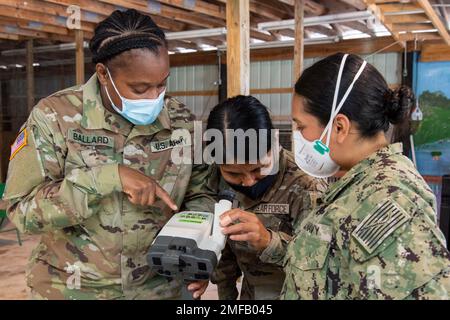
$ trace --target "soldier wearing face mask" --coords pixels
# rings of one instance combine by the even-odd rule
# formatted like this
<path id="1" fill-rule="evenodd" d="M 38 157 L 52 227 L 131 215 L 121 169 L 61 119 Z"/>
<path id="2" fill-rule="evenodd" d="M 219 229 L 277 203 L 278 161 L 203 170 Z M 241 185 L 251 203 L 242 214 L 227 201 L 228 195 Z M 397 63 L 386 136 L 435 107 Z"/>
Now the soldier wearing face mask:
<path id="1" fill-rule="evenodd" d="M 8 200 L 8 216 L 21 232 L 42 235 L 39 245 L 33 252 L 27 272 L 27 281 L 33 299 L 175 299 L 180 297 L 181 283 L 175 279 L 169 280 L 151 271 L 146 261 L 146 254 L 156 234 L 178 208 L 195 209 L 199 202 L 203 210 L 213 199 L 197 193 L 207 171 L 188 162 L 177 164 L 171 161 L 172 155 L 191 147 L 190 142 L 183 145 L 171 143 L 180 137 L 174 133 L 184 128 L 189 137 L 193 132 L 194 118 L 186 106 L 164 94 L 170 69 L 167 43 L 164 33 L 149 16 L 141 14 L 135 10 L 114 12 L 97 26 L 90 44 L 96 71 L 86 84 L 63 90 L 41 100 L 33 109 L 12 147 L 4 200 Z"/>
<path id="2" fill-rule="evenodd" d="M 241 295 L 240 299 L 277 299 L 280 293 L 285 275 L 279 264 L 283 259 L 287 245 L 294 232 L 293 226 L 300 221 L 314 206 L 316 200 L 326 188 L 325 180 L 310 177 L 296 166 L 292 153 L 279 147 L 273 136 L 273 126 L 267 109 L 256 98 L 249 96 L 237 96 L 217 105 L 210 113 L 207 124 L 207 129 L 215 129 L 221 132 L 225 138 L 223 159 L 215 152 L 215 163 L 210 167 L 206 185 L 208 192 L 217 194 L 223 190 L 230 189 L 237 193 L 238 207 L 221 215 L 221 223 L 224 233 L 229 236 L 219 264 L 212 278 L 212 282 L 217 284 L 219 299 L 233 300 L 238 298 L 236 282 L 243 275 Z M 247 133 L 254 129 L 258 141 L 240 140 L 244 145 L 240 152 L 239 138 L 235 139 L 234 147 L 230 147 L 231 139 L 227 134 L 238 134 L 239 129 Z M 194 296 L 201 294 L 208 283 L 196 283 L 189 286 L 192 291 L 197 290 Z M 268 146 L 262 151 L 262 145 Z M 223 164 L 217 164 L 221 159 Z"/>
<path id="3" fill-rule="evenodd" d="M 437 226 L 436 215 L 436 199 L 432 191 L 408 158 L 402 154 L 402 144 L 388 144 L 385 134 L 391 124 L 401 124 L 409 116 L 414 97 L 410 89 L 403 85 L 392 91 L 377 69 L 356 55 L 337 53 L 316 63 L 304 71 L 295 86 L 292 108 L 292 117 L 294 121 L 294 143 L 295 161 L 301 169 L 316 177 L 328 177 L 342 169 L 346 174 L 326 191 L 316 209 L 296 227 L 297 233 L 289 245 L 284 262 L 286 278 L 281 295 L 281 299 L 327 299 L 331 300 L 354 299 L 408 299 L 449 299 L 450 285 L 450 256 L 442 233 Z"/>

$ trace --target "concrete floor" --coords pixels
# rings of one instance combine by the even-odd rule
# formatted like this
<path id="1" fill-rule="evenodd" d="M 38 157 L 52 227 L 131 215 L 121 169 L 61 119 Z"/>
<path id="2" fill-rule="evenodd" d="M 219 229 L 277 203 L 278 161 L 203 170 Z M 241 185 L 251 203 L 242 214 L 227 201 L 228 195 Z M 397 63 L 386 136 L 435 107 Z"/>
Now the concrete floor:
<path id="1" fill-rule="evenodd" d="M 16 236 L 16 232 L 12 232 L 0 233 L 0 300 L 10 299 L 17 300 L 21 300 L 28 299 L 29 295 L 29 290 L 26 285 L 25 274 L 25 268 L 31 252 L 37 244 L 39 240 L 39 236 L 22 236 L 23 245 L 19 246 Z M 10 226 L 6 226 L 5 229 L 9 229 Z"/>

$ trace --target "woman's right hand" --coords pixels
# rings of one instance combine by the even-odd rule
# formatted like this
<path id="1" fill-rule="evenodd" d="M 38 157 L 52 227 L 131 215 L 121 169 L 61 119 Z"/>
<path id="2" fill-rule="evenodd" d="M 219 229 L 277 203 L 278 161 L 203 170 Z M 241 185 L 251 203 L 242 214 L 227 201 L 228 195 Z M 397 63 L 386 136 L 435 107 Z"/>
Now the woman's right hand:
<path id="1" fill-rule="evenodd" d="M 122 185 L 123 192 L 126 194 L 130 202 L 137 205 L 145 206 L 149 206 L 153 205 L 157 197 L 167 204 L 174 211 L 178 210 L 177 206 L 166 191 L 153 179 L 134 169 L 132 169 L 123 165 L 119 165 L 119 174 Z"/>
<path id="2" fill-rule="evenodd" d="M 249 212 L 236 208 L 223 213 L 220 217 L 220 224 L 223 229 L 223 233 L 229 236 L 230 239 L 234 241 L 245 241 L 249 243 L 251 247 L 259 251 L 266 249 L 269 245 L 271 240 L 271 233 L 254 213 Z"/>

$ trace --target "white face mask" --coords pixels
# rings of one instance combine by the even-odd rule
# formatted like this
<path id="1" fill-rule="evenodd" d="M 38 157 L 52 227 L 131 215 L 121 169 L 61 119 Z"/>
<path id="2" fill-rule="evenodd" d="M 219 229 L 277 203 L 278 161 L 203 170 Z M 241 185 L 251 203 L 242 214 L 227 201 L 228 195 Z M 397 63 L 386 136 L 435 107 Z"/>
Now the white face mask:
<path id="1" fill-rule="evenodd" d="M 337 101 L 342 74 L 348 54 L 345 54 L 342 59 L 338 75 L 334 96 L 330 119 L 319 139 L 311 142 L 305 139 L 299 130 L 294 131 L 293 134 L 295 161 L 299 168 L 306 172 L 308 174 L 315 177 L 322 178 L 329 177 L 335 174 L 339 171 L 340 166 L 331 159 L 329 146 L 334 119 L 341 109 L 352 89 L 355 83 L 363 71 L 367 63 L 368 62 L 364 61 L 338 105 L 337 106 Z M 327 133 L 327 138 L 325 145 L 322 141 Z"/>

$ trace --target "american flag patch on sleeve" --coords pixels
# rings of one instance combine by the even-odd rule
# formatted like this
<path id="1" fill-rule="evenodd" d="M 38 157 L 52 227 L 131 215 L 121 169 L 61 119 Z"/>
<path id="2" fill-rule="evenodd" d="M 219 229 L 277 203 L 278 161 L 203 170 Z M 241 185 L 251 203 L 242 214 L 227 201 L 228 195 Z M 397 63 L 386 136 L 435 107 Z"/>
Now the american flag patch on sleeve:
<path id="1" fill-rule="evenodd" d="M 401 226 L 410 219 L 410 216 L 392 200 L 388 199 L 376 206 L 374 210 L 364 218 L 364 219 L 356 228 L 353 232 L 352 235 L 363 247 L 370 254 L 390 235 Z"/>
<path id="2" fill-rule="evenodd" d="M 12 145 L 11 146 L 11 154 L 9 160 L 12 160 L 17 153 L 25 146 L 27 145 L 27 132 L 26 128 L 19 133 L 16 139 Z"/>

